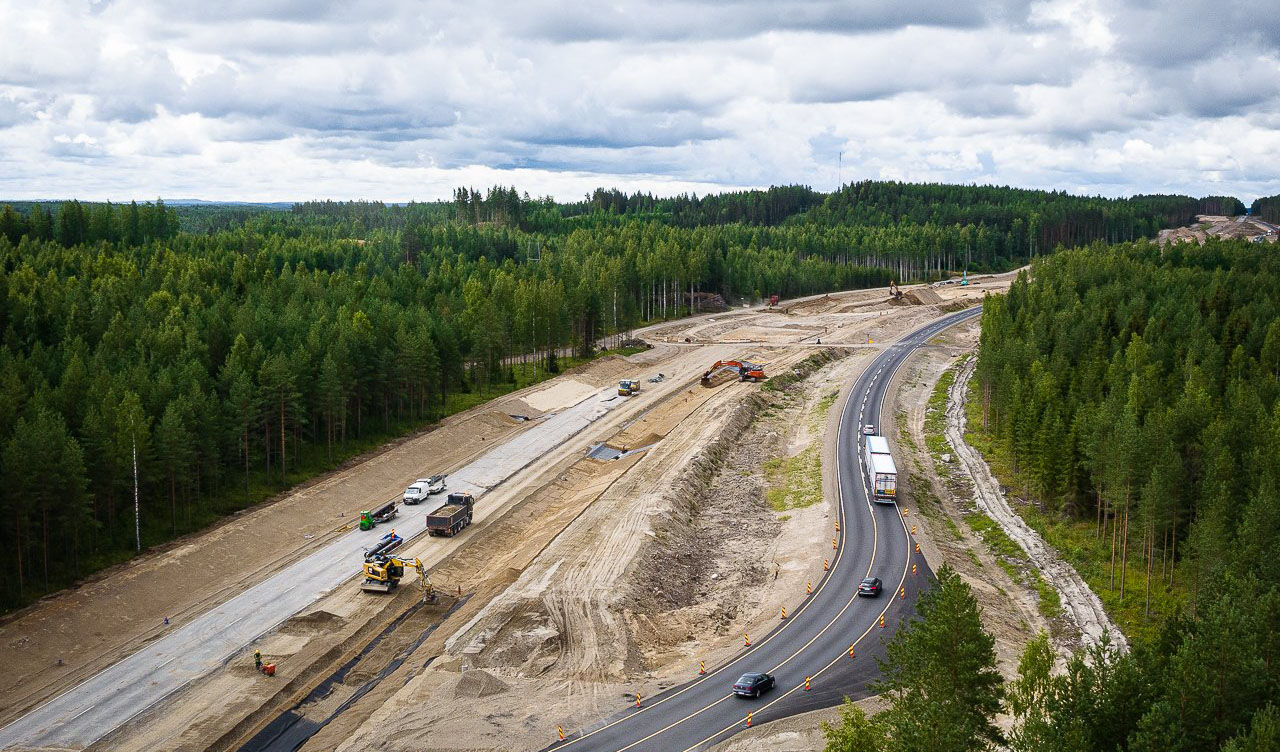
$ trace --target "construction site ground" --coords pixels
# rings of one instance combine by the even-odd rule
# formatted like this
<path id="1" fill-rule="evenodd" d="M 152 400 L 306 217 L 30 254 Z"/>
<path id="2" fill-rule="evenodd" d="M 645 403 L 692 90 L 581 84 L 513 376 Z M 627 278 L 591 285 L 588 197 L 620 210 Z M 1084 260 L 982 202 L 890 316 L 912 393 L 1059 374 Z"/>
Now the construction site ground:
<path id="1" fill-rule="evenodd" d="M 628 358 L 612 357 L 469 411 L 250 511 L 13 615 L 0 626 L 0 725 L 7 722 L 350 529 L 359 510 L 397 496 L 413 478 L 454 469 L 517 437 L 537 420 L 623 378 L 638 378 L 642 391 L 483 496 L 484 517 L 455 539 L 413 539 L 404 553 L 421 556 L 443 598 L 423 606 L 412 575 L 397 593 L 381 597 L 359 591 L 357 572 L 343 585 L 93 746 L 104 749 L 237 749 L 290 709 L 309 731 L 305 749 L 537 749 L 552 741 L 556 726 L 589 725 L 627 700 L 679 682 L 737 650 L 743 631 L 766 631 L 784 604 L 799 602 L 815 565 L 810 551 L 828 534 L 827 502 L 777 512 L 765 506 L 765 461 L 823 445 L 834 393 L 843 393 L 875 348 L 939 315 L 943 308 L 1008 286 L 1007 276 L 973 279 L 974 285 L 921 289 L 911 301 L 889 301 L 886 290 L 865 290 L 788 302 L 781 310 L 740 309 L 657 325 L 635 333 L 656 347 Z M 704 389 L 697 378 L 715 360 L 737 358 L 763 364 L 770 377 L 783 374 L 821 351 L 833 356 L 782 393 L 739 381 Z M 274 679 L 254 672 L 251 655 L 255 647 L 278 666 Z M 586 450 L 602 441 L 620 452 L 616 460 L 589 459 Z"/>
<path id="2" fill-rule="evenodd" d="M 1239 216 L 1197 215 L 1195 224 L 1184 227 L 1160 230 L 1158 236 L 1158 243 L 1195 242 L 1202 245 L 1209 237 L 1228 239 L 1255 239 L 1259 242 L 1274 243 L 1280 241 L 1280 233 L 1275 232 L 1275 227 L 1251 217 Z"/>

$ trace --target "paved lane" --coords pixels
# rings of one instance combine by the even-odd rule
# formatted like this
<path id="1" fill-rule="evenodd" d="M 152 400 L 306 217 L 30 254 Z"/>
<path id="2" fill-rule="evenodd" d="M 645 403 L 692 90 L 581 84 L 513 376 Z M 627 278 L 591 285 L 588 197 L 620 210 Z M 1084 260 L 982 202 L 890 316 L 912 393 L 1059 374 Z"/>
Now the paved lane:
<path id="1" fill-rule="evenodd" d="M 837 443 L 840 530 L 837 550 L 814 551 L 815 558 L 834 554 L 831 570 L 797 611 L 726 664 L 709 668 L 707 675 L 646 700 L 642 708 L 629 707 L 547 748 L 577 752 L 639 750 L 689 751 L 709 746 L 745 728 L 748 710 L 755 724 L 838 703 L 846 696 L 857 698 L 869 695 L 868 684 L 878 677 L 876 657 L 883 657 L 883 641 L 912 612 L 920 589 L 933 579 L 922 556 L 915 555 L 908 525 L 896 506 L 870 503 L 862 469 L 860 426 L 879 423 L 892 377 L 911 352 L 945 329 L 980 314 L 980 306 L 949 315 L 915 331 L 885 349 L 856 381 L 840 418 Z M 754 701 L 733 697 L 730 685 L 745 671 L 767 671 L 777 676 L 777 689 Z M 880 599 L 857 599 L 856 584 L 865 576 L 879 576 L 885 583 L 885 593 Z M 806 676 L 812 677 L 810 691 L 803 690 Z M 918 565 L 918 575 L 910 574 L 911 563 Z M 855 645 L 855 657 L 849 658 L 850 645 Z M 899 598 L 899 588 L 905 588 L 906 598 Z"/>

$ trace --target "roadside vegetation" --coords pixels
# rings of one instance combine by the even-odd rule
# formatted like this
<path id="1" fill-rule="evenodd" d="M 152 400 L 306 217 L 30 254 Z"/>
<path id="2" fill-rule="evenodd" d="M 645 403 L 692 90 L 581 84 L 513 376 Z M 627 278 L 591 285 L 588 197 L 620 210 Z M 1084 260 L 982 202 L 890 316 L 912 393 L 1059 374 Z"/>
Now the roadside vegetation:
<path id="1" fill-rule="evenodd" d="M 1008 742 L 1014 750 L 1223 750 L 1276 748 L 1276 697 L 1280 695 L 1280 570 L 1275 554 L 1280 529 L 1280 259 L 1254 243 L 1209 240 L 1204 246 L 1137 244 L 1070 250 L 1039 261 L 1005 295 L 985 301 L 976 377 L 971 388 L 968 438 L 1014 495 L 1024 497 L 1014 508 L 1079 571 L 1129 637 L 1134 649 L 1124 655 L 1104 647 L 1071 658 L 1065 675 L 1050 675 L 1053 659 L 1042 640 L 1029 645 L 1007 706 L 1019 722 Z"/>
<path id="2" fill-rule="evenodd" d="M 864 182 L 827 195 L 796 186 L 704 197 L 664 198 L 602 190 L 577 203 L 528 198 L 512 188 L 458 189 L 452 201 L 389 206 L 376 202 L 313 202 L 286 206 L 177 208 L 149 204 L 25 203 L 0 210 L 0 569 L 0 609 L 12 609 L 134 553 L 134 451 L 136 447 L 143 547 L 159 544 L 270 496 L 369 448 L 564 368 L 564 352 L 583 359 L 642 324 L 742 301 L 937 278 L 957 269 L 1003 271 L 1056 248 L 1102 238 L 1139 237 L 1188 220 L 1200 203 L 1184 195 L 1107 199 L 1011 189 Z"/>
<path id="3" fill-rule="evenodd" d="M 962 513 L 964 523 L 981 539 L 1000 567 L 1014 580 L 1036 591 L 1038 596 L 1036 609 L 1051 622 L 1062 614 L 1061 600 L 1057 590 L 1047 583 L 1020 546 L 1006 534 L 1000 525 L 979 509 L 974 508 Z M 959 362 L 945 369 L 935 384 L 927 401 L 924 422 L 924 438 L 935 467 L 944 479 L 950 480 L 954 478 L 951 449 L 944 434 L 949 390 L 954 383 Z M 955 528 L 955 524 L 947 515 L 936 515 L 947 521 L 956 539 L 961 537 Z M 981 568 L 981 561 L 971 553 L 972 560 Z"/>

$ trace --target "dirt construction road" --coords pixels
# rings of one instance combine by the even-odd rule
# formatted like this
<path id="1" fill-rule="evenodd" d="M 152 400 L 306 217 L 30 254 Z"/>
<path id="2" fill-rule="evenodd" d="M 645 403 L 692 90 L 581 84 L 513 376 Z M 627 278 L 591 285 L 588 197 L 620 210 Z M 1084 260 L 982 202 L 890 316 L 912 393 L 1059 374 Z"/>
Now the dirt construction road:
<path id="1" fill-rule="evenodd" d="M 192 680 L 209 672 L 242 646 L 293 615 L 359 571 L 364 550 L 376 537 L 367 532 L 355 530 L 169 634 L 0 731 L 0 746 L 77 747 L 89 745 Z M 549 418 L 454 473 L 449 478 L 450 488 L 477 493 L 476 518 L 483 519 L 496 511 L 483 503 L 486 490 L 498 485 L 623 402 L 612 389 L 593 392 L 577 404 Z M 391 523 L 404 538 L 413 538 L 425 531 L 425 514 L 407 514 Z"/>
<path id="2" fill-rule="evenodd" d="M 295 692 L 305 695 L 325 664 L 360 648 L 413 601 L 361 595 L 355 583 L 363 548 L 383 533 L 352 530 L 353 510 L 390 496 L 425 468 L 449 471 L 450 488 L 477 494 L 476 524 L 456 539 L 412 539 L 422 532 L 425 508 L 410 508 L 391 524 L 409 540 L 403 553 L 421 557 L 433 576 L 467 586 L 471 598 L 453 614 L 425 611 L 439 628 L 418 650 L 433 671 L 419 675 L 463 698 L 450 679 L 476 660 L 491 661 L 500 680 L 519 687 L 551 671 L 569 689 L 556 713 L 589 715 L 612 706 L 618 683 L 663 682 L 669 657 L 725 650 L 732 638 L 721 629 L 708 644 L 698 621 L 724 624 L 716 610 L 686 608 L 688 644 L 637 644 L 637 634 L 658 632 L 631 608 L 634 583 L 651 581 L 652 553 L 673 510 L 662 489 L 688 483 L 689 471 L 708 464 L 704 449 L 750 424 L 750 416 L 728 420 L 758 387 L 746 383 L 699 390 L 696 377 L 714 359 L 743 358 L 765 363 L 771 377 L 785 373 L 819 346 L 872 347 L 941 316 L 941 304 L 889 305 L 883 291 L 860 291 L 797 302 L 795 311 L 737 310 L 657 325 L 641 335 L 659 346 L 628 359 L 607 359 L 445 422 L 435 433 L 409 442 L 209 533 L 109 574 L 89 587 L 44 601 L 0 625 L 0 660 L 14 671 L 0 680 L 0 714 L 27 713 L 0 730 L 0 748 L 207 749 L 234 748 Z M 178 586 L 172 596 L 189 610 L 169 611 L 134 600 L 142 589 L 164 589 L 150 571 L 190 572 L 191 586 Z M 376 690 L 333 721 L 332 729 L 383 747 L 382 734 L 356 734 L 356 725 L 390 698 Z M 529 731 L 528 705 L 513 709 L 513 724 L 487 719 L 495 749 L 542 746 L 516 739 Z M 263 682 L 240 664 L 250 643 L 278 656 L 289 682 Z M 237 547 L 261 548 L 254 531 L 288 532 L 290 542 L 275 561 L 238 561 Z M 820 509 L 780 515 L 788 541 L 830 524 Z M 944 302 L 1007 286 L 1005 279 L 942 291 Z M 585 457 L 586 448 L 599 441 L 625 453 L 610 465 Z M 511 658 L 541 634 L 548 652 L 530 662 Z M 618 398 L 614 386 L 621 377 L 643 379 L 638 397 Z M 440 706 L 461 719 L 483 708 L 460 700 Z M 785 583 L 812 576 L 781 555 Z M 547 612 L 522 625 L 519 610 L 536 601 Z M 321 734 L 306 749 L 334 749 L 344 739 Z M 89 631 L 123 614 L 136 614 L 103 635 Z M 735 592 L 713 582 L 702 583 L 732 603 Z M 216 566 L 181 566 L 212 554 L 220 556 Z M 366 490 L 356 497 L 342 485 L 364 479 Z M 159 614 L 179 613 L 172 627 L 161 630 Z M 518 699 L 508 692 L 481 705 L 491 707 Z M 660 369 L 669 376 L 661 383 L 642 383 Z M 767 593 L 744 602 L 776 603 Z M 451 741 L 470 747 L 469 731 Z M 732 587 L 760 586 L 748 577 Z M 152 609 L 144 627 L 135 615 Z M 76 622 L 77 635 L 58 631 Z"/>

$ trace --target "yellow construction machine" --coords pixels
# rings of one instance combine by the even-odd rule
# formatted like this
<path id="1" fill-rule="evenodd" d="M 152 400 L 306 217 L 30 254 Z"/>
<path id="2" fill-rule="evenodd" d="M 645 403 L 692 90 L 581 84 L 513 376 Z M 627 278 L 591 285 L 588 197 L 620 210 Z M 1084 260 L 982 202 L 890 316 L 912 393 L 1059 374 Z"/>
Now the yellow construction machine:
<path id="1" fill-rule="evenodd" d="M 431 586 L 424 566 L 418 558 L 410 559 L 401 558 L 393 555 L 377 555 L 369 558 L 363 565 L 364 580 L 360 587 L 363 591 L 386 593 L 392 591 L 403 577 L 406 568 L 416 569 L 419 574 L 419 585 L 422 590 L 427 591 Z"/>

